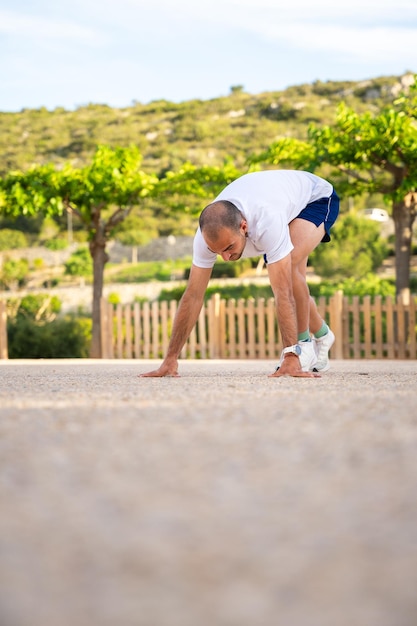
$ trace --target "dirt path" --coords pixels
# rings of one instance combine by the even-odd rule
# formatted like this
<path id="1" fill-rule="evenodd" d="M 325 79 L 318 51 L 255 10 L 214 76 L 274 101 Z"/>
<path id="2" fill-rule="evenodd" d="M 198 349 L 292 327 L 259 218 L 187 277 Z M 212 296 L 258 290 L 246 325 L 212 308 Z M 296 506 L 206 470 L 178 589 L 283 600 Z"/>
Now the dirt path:
<path id="1" fill-rule="evenodd" d="M 0 363 L 0 620 L 1 626 L 415 626 L 417 619 L 417 362 L 339 361 L 320 380 L 270 379 L 271 363 L 263 361 L 183 361 L 180 379 L 138 379 L 137 374 L 157 365 L 146 361 L 97 362 L 87 361 L 13 361 Z"/>

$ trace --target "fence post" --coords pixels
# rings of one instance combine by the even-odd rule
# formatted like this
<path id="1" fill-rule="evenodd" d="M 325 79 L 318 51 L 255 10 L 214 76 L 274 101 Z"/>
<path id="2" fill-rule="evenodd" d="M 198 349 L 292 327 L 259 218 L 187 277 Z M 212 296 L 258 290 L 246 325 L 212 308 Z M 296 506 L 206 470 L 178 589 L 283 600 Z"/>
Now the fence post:
<path id="1" fill-rule="evenodd" d="M 0 300 L 0 359 L 8 359 L 8 353 L 7 332 L 7 311 L 6 302 Z"/>
<path id="2" fill-rule="evenodd" d="M 220 293 L 216 293 L 209 299 L 208 314 L 209 347 L 209 358 L 214 359 L 219 358 L 220 354 Z"/>
<path id="3" fill-rule="evenodd" d="M 100 313 L 101 345 L 101 358 L 105 359 L 109 358 L 108 353 L 108 337 L 109 333 L 108 312 L 108 305 L 107 301 L 103 298 L 101 298 L 100 303 Z"/>
<path id="4" fill-rule="evenodd" d="M 335 335 L 335 342 L 331 349 L 332 356 L 336 359 L 343 359 L 343 293 L 340 289 L 330 298 L 329 317 L 330 326 Z"/>

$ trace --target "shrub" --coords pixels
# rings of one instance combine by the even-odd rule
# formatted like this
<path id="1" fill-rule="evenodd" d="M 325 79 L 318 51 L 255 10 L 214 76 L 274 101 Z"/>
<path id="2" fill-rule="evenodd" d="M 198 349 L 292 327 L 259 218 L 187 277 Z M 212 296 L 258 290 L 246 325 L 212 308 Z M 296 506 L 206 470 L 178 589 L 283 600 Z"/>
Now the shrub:
<path id="1" fill-rule="evenodd" d="M 243 299 L 256 298 L 263 298 L 267 300 L 273 296 L 271 288 L 269 285 L 257 285 L 253 283 L 242 285 L 216 286 L 209 287 L 206 291 L 205 296 L 206 301 L 212 297 L 215 293 L 219 293 L 223 299 L 228 300 L 233 298 L 237 300 L 243 298 Z M 186 286 L 177 287 L 177 288 L 161 290 L 158 301 L 166 301 L 175 300 L 179 301 L 183 294 Z"/>
<path id="2" fill-rule="evenodd" d="M 370 274 L 359 280 L 351 278 L 341 281 L 322 281 L 318 283 L 309 284 L 310 292 L 314 298 L 318 298 L 322 296 L 328 297 L 332 296 L 335 292 L 341 290 L 347 296 L 357 296 L 362 297 L 366 295 L 374 296 L 379 294 L 383 297 L 390 296 L 395 297 L 395 286 L 393 280 L 380 278 L 372 274 Z M 271 288 L 269 284 L 263 285 L 258 285 L 250 283 L 243 285 L 234 285 L 214 286 L 210 287 L 206 290 L 205 299 L 209 299 L 214 293 L 220 293 L 221 297 L 227 300 L 233 298 L 237 300 L 241 298 L 245 299 L 252 298 L 263 298 L 267 300 L 273 296 Z M 179 300 L 184 292 L 185 286 L 175 288 L 162 290 L 158 298 L 159 301 Z"/>
<path id="3" fill-rule="evenodd" d="M 7 289 L 14 289 L 24 285 L 29 275 L 29 263 L 27 259 L 21 258 L 23 259 L 6 259 L 3 263 L 0 273 L 0 283 Z"/>
<path id="4" fill-rule="evenodd" d="M 10 300 L 11 307 L 15 309 L 15 316 L 25 317 L 39 322 L 42 321 L 52 321 L 61 310 L 61 300 L 56 296 L 52 296 L 41 294 L 30 294 L 25 296 L 20 300 Z"/>
<path id="5" fill-rule="evenodd" d="M 73 253 L 65 264 L 65 274 L 73 276 L 91 276 L 93 271 L 92 259 L 88 249 L 89 248 L 83 247 L 77 250 Z"/>
<path id="6" fill-rule="evenodd" d="M 360 279 L 351 277 L 341 281 L 323 281 L 318 284 L 309 285 L 311 295 L 316 298 L 322 296 L 329 297 L 337 291 L 341 290 L 345 295 L 350 297 L 357 296 L 361 298 L 366 295 L 373 297 L 377 295 L 384 297 L 388 296 L 395 297 L 395 285 L 393 280 L 381 278 L 371 273 Z"/>
<path id="7" fill-rule="evenodd" d="M 30 318 L 19 315 L 14 319 L 8 320 L 8 346 L 9 358 L 13 359 L 20 358 L 88 358 L 89 346 L 91 335 L 91 319 L 77 318 L 70 316 L 56 319 L 50 323 L 40 324 Z"/>
<path id="8" fill-rule="evenodd" d="M 349 214 L 340 218 L 332 230 L 332 241 L 330 245 L 319 245 L 310 256 L 309 261 L 319 276 L 326 278 L 342 279 L 346 277 L 362 278 L 379 267 L 388 253 L 388 249 L 386 243 L 380 236 L 378 224 L 366 219 Z"/>
<path id="9" fill-rule="evenodd" d="M 252 260 L 249 258 L 245 258 L 234 262 L 229 262 L 221 260 L 217 260 L 213 267 L 211 278 L 235 278 L 240 276 L 252 268 Z M 184 277 L 188 279 L 190 272 L 190 268 L 186 268 L 188 269 L 184 272 Z"/>
<path id="10" fill-rule="evenodd" d="M 121 299 L 118 293 L 113 292 L 109 294 L 107 299 L 109 303 L 113 304 L 114 305 L 121 303 Z"/>
<path id="11" fill-rule="evenodd" d="M 52 239 L 44 241 L 44 246 L 48 249 L 52 251 L 57 251 L 66 249 L 68 247 L 68 243 L 67 239 L 57 237 L 57 238 Z"/>
<path id="12" fill-rule="evenodd" d="M 121 283 L 146 282 L 152 280 L 165 281 L 170 281 L 174 275 L 180 278 L 184 277 L 184 272 L 189 268 L 191 261 L 184 259 L 178 259 L 174 261 L 157 261 L 141 262 L 136 264 L 132 264 L 122 269 L 110 273 L 111 281 Z"/>
<path id="13" fill-rule="evenodd" d="M 7 228 L 0 230 L 0 249 L 1 251 L 5 250 L 25 248 L 28 247 L 28 241 L 26 235 L 22 232 L 18 230 L 10 229 Z"/>

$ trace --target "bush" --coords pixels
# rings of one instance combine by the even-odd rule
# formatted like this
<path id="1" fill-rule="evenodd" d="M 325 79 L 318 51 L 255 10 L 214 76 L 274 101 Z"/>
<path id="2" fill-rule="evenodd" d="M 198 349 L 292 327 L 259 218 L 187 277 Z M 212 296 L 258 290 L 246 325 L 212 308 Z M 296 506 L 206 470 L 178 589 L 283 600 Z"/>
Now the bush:
<path id="1" fill-rule="evenodd" d="M 20 315 L 8 321 L 8 350 L 10 359 L 23 358 L 37 359 L 42 358 L 84 358 L 88 357 L 91 334 L 91 319 L 77 318 L 70 316 L 56 319 L 50 323 L 40 324 L 28 317 Z"/>
<path id="2" fill-rule="evenodd" d="M 236 278 L 240 276 L 252 268 L 252 260 L 249 258 L 245 258 L 234 262 L 219 260 L 214 264 L 211 276 L 213 278 Z M 184 272 L 184 277 L 188 279 L 190 272 L 190 267 Z"/>
<path id="3" fill-rule="evenodd" d="M 318 284 L 309 285 L 311 295 L 316 298 L 322 296 L 329 297 L 339 290 L 343 291 L 344 295 L 349 297 L 358 296 L 362 298 L 367 295 L 372 297 L 379 295 L 383 297 L 390 296 L 395 298 L 395 285 L 394 280 L 381 278 L 371 273 L 360 279 L 352 278 L 341 281 L 323 281 Z"/>
<path id="4" fill-rule="evenodd" d="M 67 239 L 57 237 L 57 238 L 52 239 L 44 241 L 44 246 L 48 249 L 52 251 L 57 251 L 66 249 L 68 247 L 68 243 Z"/>
<path id="5" fill-rule="evenodd" d="M 91 256 L 87 247 L 82 247 L 73 253 L 65 264 L 65 274 L 73 276 L 91 276 L 93 271 L 93 265 Z"/>
<path id="6" fill-rule="evenodd" d="M 120 295 L 114 292 L 113 292 L 109 294 L 107 298 L 108 302 L 114 305 L 117 305 L 122 302 L 121 301 Z"/>
<path id="7" fill-rule="evenodd" d="M 141 216 L 131 214 L 120 224 L 114 229 L 114 238 L 122 244 L 128 246 L 145 245 L 158 236 L 158 228 L 159 224 L 158 219 L 149 212 L 143 211 Z"/>
<path id="8" fill-rule="evenodd" d="M 316 299 L 322 296 L 329 297 L 339 290 L 343 291 L 344 295 L 362 297 L 366 295 L 374 296 L 379 294 L 383 297 L 390 296 L 395 297 L 395 285 L 393 280 L 380 278 L 372 274 L 370 274 L 359 280 L 351 278 L 341 281 L 323 281 L 319 283 L 309 284 L 310 292 L 312 296 Z M 258 285 L 251 283 L 244 285 L 234 285 L 216 286 L 210 287 L 206 290 L 205 299 L 209 299 L 215 293 L 219 293 L 223 299 L 227 300 L 233 298 L 237 300 L 241 298 L 245 299 L 252 298 L 256 299 L 261 298 L 267 300 L 273 296 L 270 285 Z M 185 285 L 177 288 L 161 290 L 158 301 L 180 300 L 185 290 Z"/>
<path id="9" fill-rule="evenodd" d="M 61 300 L 56 296 L 51 296 L 40 294 L 30 294 L 25 296 L 20 300 L 10 300 L 10 305 L 16 309 L 15 314 L 16 317 L 25 317 L 39 322 L 44 321 L 52 321 L 61 310 Z"/>
<path id="10" fill-rule="evenodd" d="M 378 223 L 349 214 L 340 218 L 332 230 L 332 241 L 330 245 L 319 245 L 310 256 L 309 261 L 318 275 L 324 278 L 342 279 L 346 277 L 362 278 L 379 267 L 388 253 L 387 243 L 380 237 Z"/>
<path id="11" fill-rule="evenodd" d="M 28 247 L 28 241 L 26 235 L 22 232 L 18 230 L 10 229 L 5 228 L 5 229 L 0 230 L 0 249 L 1 251 L 13 249 L 17 249 L 24 248 Z"/>
<path id="12" fill-rule="evenodd" d="M 27 280 L 29 273 L 29 263 L 27 259 L 22 258 L 20 259 L 6 259 L 3 263 L 0 273 L 0 284 L 6 289 L 15 289 L 24 285 Z"/>
<path id="13" fill-rule="evenodd" d="M 263 298 L 267 300 L 273 296 L 271 288 L 269 285 L 257 285 L 253 283 L 243 285 L 215 286 L 210 287 L 206 290 L 205 297 L 206 301 L 212 297 L 215 293 L 219 293 L 223 299 L 228 300 L 233 298 L 237 300 L 242 298 L 244 299 L 255 298 L 253 299 Z M 158 301 L 166 301 L 175 300 L 179 301 L 185 290 L 185 286 L 175 288 L 162 290 L 158 298 Z"/>
<path id="14" fill-rule="evenodd" d="M 186 259 L 178 259 L 174 261 L 157 261 L 141 262 L 136 264 L 132 264 L 120 270 L 109 272 L 106 278 L 106 282 L 110 280 L 119 283 L 126 283 L 147 282 L 153 280 L 157 280 L 163 282 L 170 281 L 174 275 L 181 279 L 189 268 L 191 261 Z"/>

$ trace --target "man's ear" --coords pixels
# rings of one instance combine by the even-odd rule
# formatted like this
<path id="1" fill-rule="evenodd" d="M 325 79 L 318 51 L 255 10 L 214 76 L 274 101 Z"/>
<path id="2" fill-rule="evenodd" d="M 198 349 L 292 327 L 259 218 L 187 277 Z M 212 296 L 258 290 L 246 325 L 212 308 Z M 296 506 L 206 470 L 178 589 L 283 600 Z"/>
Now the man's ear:
<path id="1" fill-rule="evenodd" d="M 248 229 L 247 221 L 244 219 L 242 219 L 240 226 L 240 227 L 245 235 L 247 235 Z"/>

